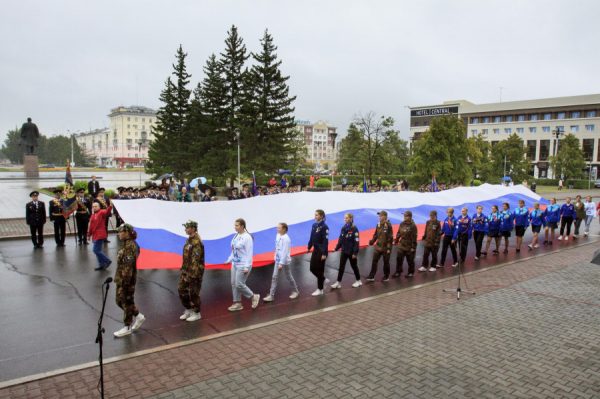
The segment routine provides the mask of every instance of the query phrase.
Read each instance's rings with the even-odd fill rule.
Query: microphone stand
[[[466,293],[470,294],[475,295],[475,291],[463,290],[461,288],[461,283],[462,269],[461,267],[463,263],[460,256],[460,251],[458,251],[458,284],[457,289],[445,289],[442,291],[447,292],[456,292],[457,294],[457,300],[460,300],[460,294],[462,293]],[[460,234],[457,239],[457,241],[454,245],[458,248],[458,243],[460,240]],[[461,242],[461,249],[463,245]]]
[[[111,280],[104,283],[102,289],[102,299],[103,303],[101,313],[98,322],[98,329],[96,338],[95,343],[99,344],[99,354],[100,376],[99,384],[100,390],[101,398],[104,399],[104,390],[103,367],[103,356],[102,352],[103,346],[103,334],[105,330],[102,326],[102,324],[105,308],[106,301],[110,283],[113,279],[109,279]],[[107,287],[104,290],[104,285]]]

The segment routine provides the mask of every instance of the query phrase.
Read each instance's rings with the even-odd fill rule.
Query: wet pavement
[[[98,348],[94,342],[101,301],[101,285],[106,278],[114,275],[115,265],[103,272],[93,271],[96,263],[91,246],[77,246],[69,239],[66,247],[56,248],[49,239],[42,250],[33,250],[30,240],[0,241],[0,278],[3,283],[0,289],[2,323],[0,329],[0,380],[4,381],[95,361],[98,355]],[[294,300],[287,298],[292,291],[284,277],[280,276],[275,303],[261,303],[257,309],[251,310],[249,300],[243,299],[244,311],[232,314],[227,311],[232,302],[229,270],[209,270],[205,272],[202,290],[202,321],[192,323],[180,321],[179,317],[183,310],[179,302],[177,291],[179,272],[175,270],[139,270],[135,299],[138,308],[147,318],[142,329],[128,337],[116,339],[111,334],[122,326],[122,312],[114,302],[114,284],[110,289],[104,322],[105,332],[104,357],[108,358],[272,321],[419,285],[457,275],[458,270],[450,266],[451,256],[449,252],[445,269],[429,273],[417,273],[410,279],[403,277],[384,283],[380,281],[383,276],[381,260],[375,283],[364,283],[370,269],[372,248],[364,248],[359,252],[359,266],[364,285],[356,289],[351,287],[354,280],[351,268],[347,265],[341,290],[326,289],[326,295],[317,298],[310,296],[316,287],[316,280],[309,270],[309,254],[292,259],[292,270],[300,290],[300,296]],[[555,241],[554,245],[531,251],[524,245],[521,253],[516,253],[512,236],[508,254],[492,255],[478,261],[474,260],[474,242],[470,242],[464,271],[468,272],[567,248],[585,242],[598,241],[598,227],[594,225],[591,236],[566,243]],[[253,268],[247,282],[249,287],[263,297],[269,293],[273,265]],[[336,279],[340,252],[329,255],[326,274],[333,284]],[[119,245],[117,237],[112,233],[105,252],[114,261]],[[420,267],[422,259],[422,242],[417,249],[416,267]],[[392,274],[396,269],[395,250],[392,254]],[[532,235],[528,230],[524,242],[529,243]]]

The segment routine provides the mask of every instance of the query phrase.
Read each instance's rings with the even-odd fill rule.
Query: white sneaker
[[[565,236],[564,240],[567,241],[569,240],[569,236]]]
[[[117,337],[121,337],[132,334],[131,333],[131,329],[130,326],[125,326],[115,333],[114,331],[114,336]]]
[[[274,296],[273,296],[269,294],[269,295],[264,298],[263,301],[266,302],[270,302],[274,301]]]
[[[330,280],[326,278],[324,281],[323,286],[324,288],[322,289],[326,289],[328,284],[330,283]]]
[[[232,312],[236,311],[240,311],[243,310],[243,307],[241,303],[234,303],[233,305],[228,308],[228,310]]]
[[[299,293],[299,291],[294,291],[290,296],[289,298],[292,299],[294,299],[298,297]]]
[[[417,270],[420,272],[426,272],[427,270],[426,268],[422,266],[423,267],[421,267]]]
[[[181,320],[185,320],[189,317],[190,317],[193,312],[191,309],[186,309],[183,314],[180,318]]]
[[[319,296],[324,294],[323,290],[318,289],[316,290],[312,293],[312,296]]]
[[[186,320],[187,322],[191,322],[196,321],[201,319],[201,315],[200,312],[196,313],[197,312],[192,312],[192,314]]]
[[[458,266],[458,262],[457,262],[453,264],[452,263],[452,267],[457,267]]]
[[[338,281],[336,281],[331,287],[331,289],[337,289],[342,287],[340,282]]]
[[[142,324],[146,319],[144,315],[140,313],[135,317],[134,323],[131,327],[132,330],[136,330],[140,328]]]
[[[352,284],[352,287],[356,288],[362,285],[362,281],[360,280],[356,280],[356,282]]]
[[[558,236],[558,240],[561,241],[562,241],[562,236]]]
[[[258,294],[254,294],[252,298],[252,309],[254,309],[258,306],[260,299],[260,295]]]
[[[444,266],[442,264],[438,264],[437,263],[436,268],[441,268]]]
[[[579,235],[573,235],[573,238],[579,238]],[[568,238],[568,237],[567,236],[567,238]]]
[[[588,232],[584,232],[584,236],[588,236]]]
[[[475,256],[474,258],[475,260],[479,260],[479,257]]]
[[[535,247],[533,248],[539,248],[539,245],[537,244],[533,246]]]
[[[431,266],[428,271],[431,272],[436,271],[436,267],[432,266]]]

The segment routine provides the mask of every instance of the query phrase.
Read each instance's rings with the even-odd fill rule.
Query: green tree
[[[409,154],[408,141],[400,139],[398,131],[391,131],[388,145],[384,146],[380,157],[376,158],[375,171],[376,174],[404,174],[408,173],[408,164],[410,156]]]
[[[191,153],[193,137],[188,134],[192,131],[188,128],[187,121],[189,114],[191,92],[187,87],[191,75],[186,72],[185,59],[188,53],[184,53],[181,44],[177,51],[177,63],[172,65],[174,69],[172,73],[176,78],[176,84],[168,77],[165,83],[165,89],[161,92],[160,99],[164,104],[157,112],[157,124],[153,132],[155,137],[148,152],[150,161],[147,165],[147,172],[157,174],[172,172],[179,177],[190,172],[192,157],[197,156]]]
[[[23,155],[25,151],[25,147],[19,146],[20,136],[20,130],[17,126],[15,129],[8,132],[3,144],[1,148],[3,152],[10,161],[12,163],[18,164],[22,163]]]
[[[454,115],[444,116],[433,119],[428,130],[422,134],[414,144],[414,152],[408,165],[420,181],[429,181],[435,171],[437,182],[451,182],[468,183],[472,175],[469,159],[477,156],[473,147],[468,145],[465,137],[466,129],[461,119]]]
[[[365,146],[365,140],[355,126],[350,125],[347,135],[341,140],[340,147],[340,155],[337,167],[338,171],[342,171],[342,173],[347,173],[352,175],[359,174],[365,169],[366,165],[365,159],[362,158],[363,150],[363,146]]]
[[[490,173],[490,162],[489,164],[490,157],[491,145],[486,139],[484,133],[480,133],[476,136],[472,136],[467,139],[467,144],[469,147],[470,159],[472,171],[472,178],[480,178],[486,180]]]
[[[524,146],[523,141],[517,134],[514,133],[506,139],[499,142],[491,148],[491,158],[489,174],[490,181],[497,181],[504,175],[505,165],[506,165],[506,175],[512,178],[513,182],[520,182],[526,179],[532,169],[531,163],[526,156],[527,150]],[[505,162],[505,154],[506,156],[506,164]]]
[[[243,94],[244,78],[242,70],[246,61],[250,56],[247,52],[247,50],[242,38],[238,34],[237,26],[232,25],[231,29],[227,32],[228,36],[225,42],[226,46],[225,53],[221,53],[221,67],[223,74],[223,83],[227,98],[227,102],[224,108],[227,118],[229,131],[231,136],[235,129],[241,125],[239,118],[239,113],[243,100]]]
[[[300,140],[302,136],[295,127],[292,103],[297,98],[290,96],[287,82],[290,76],[283,76],[280,69],[282,61],[277,59],[276,48],[272,37],[266,29],[260,42],[262,51],[258,53],[251,53],[255,63],[244,75],[243,102],[240,109],[240,114],[243,128],[241,139],[243,151],[243,165],[245,172],[249,173],[253,170],[265,173],[271,173],[280,168],[287,168],[300,149]]]
[[[549,163],[551,168],[556,176],[567,178],[573,177],[578,178],[584,175],[583,171],[587,166],[583,156],[583,151],[580,146],[580,141],[574,134],[568,134],[560,141],[561,145],[560,149],[556,155],[549,157]]]

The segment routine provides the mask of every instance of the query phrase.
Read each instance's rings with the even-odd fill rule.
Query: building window
[[[579,131],[579,127],[578,125],[576,126],[571,126],[571,132],[577,132]]]
[[[149,119],[149,123],[152,123],[152,119],[150,117]]]
[[[128,130],[130,127],[130,125],[127,125]]]
[[[584,139],[582,148],[583,152],[583,156],[586,162],[587,161],[588,162],[592,160],[594,148],[594,139]]]
[[[530,133],[535,133],[537,132],[537,128],[535,127],[530,127],[529,130]]]
[[[580,118],[580,112],[572,112],[572,118]]]
[[[138,136],[138,132],[136,130],[135,134],[136,138]]]
[[[566,131],[564,130],[564,126],[557,126],[557,127],[556,129],[561,132],[562,132]]]
[[[510,128],[505,128],[505,132],[506,134],[510,134],[512,133],[512,129]]]
[[[493,147],[500,142],[498,141],[492,141],[491,143],[491,147]]]
[[[142,122],[145,122],[145,118],[142,118]]]
[[[500,133],[500,129],[493,129],[494,134],[499,134]]]
[[[563,112],[557,114],[557,119],[564,119],[565,117],[565,113]]]
[[[550,133],[550,127],[543,127],[543,132],[546,133]]]
[[[483,123],[488,123],[490,122],[490,118],[489,117],[485,117],[484,119],[483,117]]]
[[[420,122],[416,122],[415,121],[414,126],[420,126]]]
[[[527,150],[528,148],[527,155],[526,155],[529,160],[534,161],[535,161],[537,148],[537,141],[535,140],[528,140],[527,143]]]
[[[497,123],[501,122],[501,117],[497,116],[498,117],[494,117],[494,122]]]
[[[130,121],[130,117],[127,117],[127,121]]]
[[[479,118],[472,118],[472,123],[475,124],[479,123]]]
[[[549,154],[550,144],[550,140],[540,140],[540,150],[539,161],[547,161]]]
[[[524,133],[524,128],[517,128],[517,133],[522,134],[520,133]]]
[[[130,157],[130,153],[129,154],[128,152],[127,157]]]
[[[131,132],[127,132],[127,135],[130,136],[131,134]]]
[[[137,116],[135,119],[135,122],[139,121],[138,120]]]
[[[488,134],[488,129],[483,129],[482,132],[483,134],[488,135],[489,133]]]
[[[475,129],[476,130],[472,130],[472,135],[475,135],[473,136],[477,135],[477,130]]]
[[[594,131],[594,126],[596,125],[586,125],[585,128],[586,126],[586,131]]]
[[[512,122],[513,120],[513,116],[506,116],[505,119],[506,122]]]
[[[551,118],[551,113],[546,113],[543,115],[543,119],[546,120],[550,120]]]
[[[587,117],[595,117],[596,115],[596,111],[587,111]]]
[[[518,115],[517,120],[520,121],[525,121],[525,115]]]
[[[142,130],[145,130],[145,125],[142,125]]]
[[[536,114],[532,114],[534,115],[530,115],[530,120],[533,121],[537,121],[538,119],[538,115]]]

